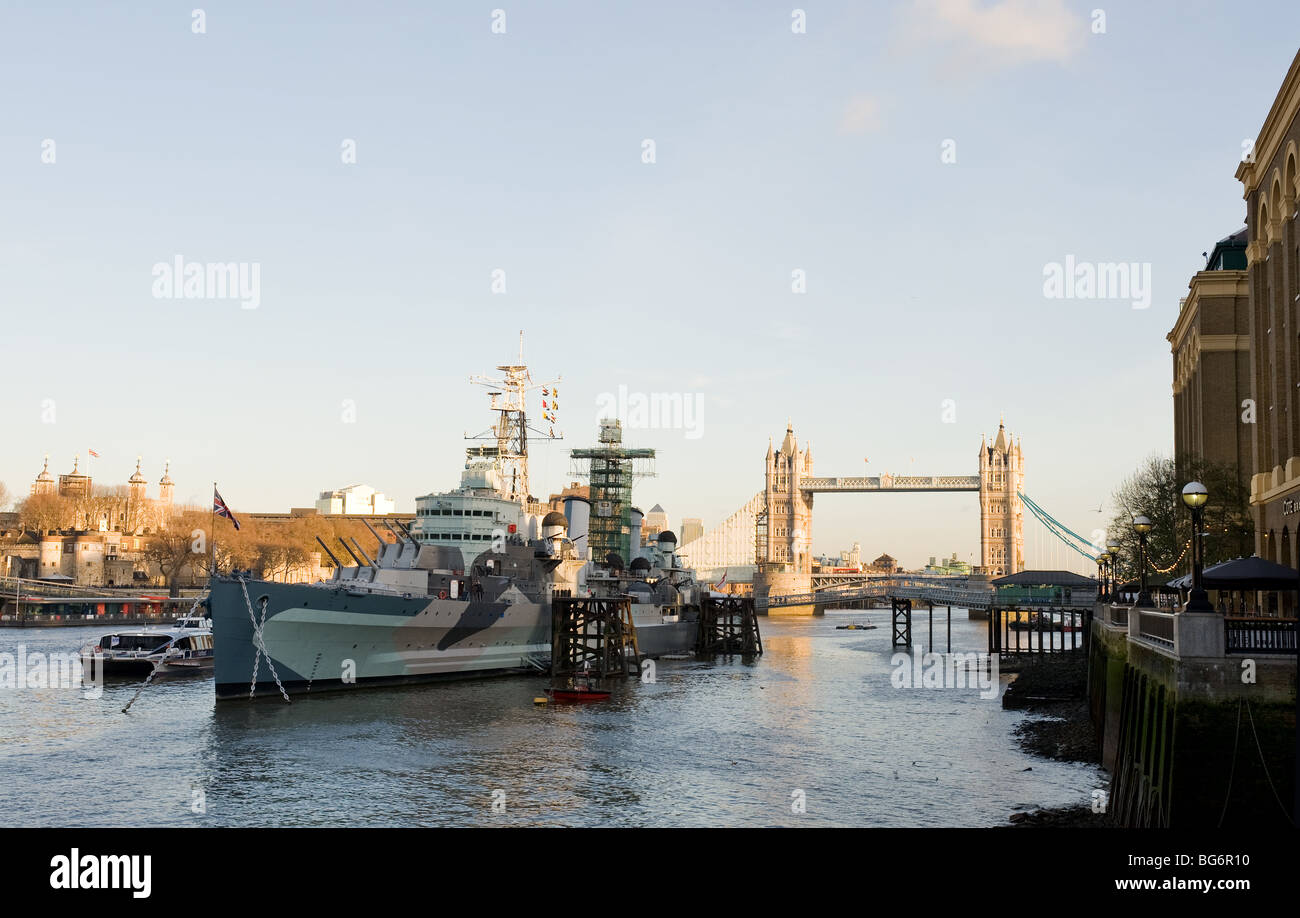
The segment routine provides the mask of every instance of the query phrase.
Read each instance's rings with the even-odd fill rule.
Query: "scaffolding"
[[[588,525],[588,541],[589,557],[599,564],[603,564],[608,553],[615,553],[625,563],[630,562],[634,546],[640,548],[640,533],[631,532],[632,488],[634,478],[654,475],[653,462],[656,450],[649,448],[629,448],[623,446],[621,422],[616,419],[605,419],[600,422],[599,446],[571,451],[574,475],[588,477],[590,482],[589,498],[591,510]]]

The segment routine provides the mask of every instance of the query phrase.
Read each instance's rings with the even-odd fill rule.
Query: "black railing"
[[[1151,611],[1143,609],[1138,609],[1140,617],[1138,624],[1138,632],[1140,636],[1146,639],[1170,646],[1174,646],[1174,619],[1172,614]]]
[[[1225,617],[1225,648],[1227,653],[1262,653],[1297,654],[1296,619],[1272,619],[1248,617]]]
[[[1089,610],[1051,610],[1033,611],[1021,609],[1003,609],[995,607],[990,610],[990,622],[988,632],[988,653],[1019,654],[1044,654],[1086,652],[1091,615]]]

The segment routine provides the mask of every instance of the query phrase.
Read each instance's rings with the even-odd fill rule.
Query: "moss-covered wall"
[[[1090,653],[1089,688],[1091,712],[1103,748],[1103,764],[1112,774],[1110,809],[1117,822],[1123,826],[1248,827],[1255,830],[1288,826],[1295,797],[1296,739],[1296,658],[1260,655],[1247,667],[1244,655],[1215,659],[1176,659],[1165,652],[1094,624]]]

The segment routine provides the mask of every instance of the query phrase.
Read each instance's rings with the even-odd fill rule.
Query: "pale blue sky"
[[[807,34],[791,32],[791,3],[208,3],[205,35],[191,32],[191,3],[0,6],[0,328],[6,385],[0,408],[0,480],[22,495],[48,451],[55,473],[94,447],[97,481],[125,481],[141,453],[153,482],[169,456],[180,496],[206,502],[214,478],[236,510],[309,506],[319,490],[366,481],[410,508],[416,495],[455,485],[463,458],[461,435],[487,426],[486,399],[467,379],[513,357],[521,327],[536,375],[564,374],[560,424],[568,440],[535,453],[533,490],[544,495],[567,480],[567,449],[594,440],[597,395],[618,390],[703,393],[701,437],[674,430],[633,431],[630,440],[659,449],[658,478],[637,485],[637,503],[718,522],[759,489],[768,436],[812,438],[819,474],[902,473],[974,474],[980,432],[995,432],[1000,411],[1025,444],[1027,493],[1072,527],[1090,534],[1114,486],[1144,455],[1172,449],[1168,331],[1203,250],[1242,224],[1241,186],[1232,178],[1243,140],[1257,132],[1296,50],[1300,9],[1295,3],[1137,2],[1106,4],[1106,33],[1092,34],[1093,0],[936,0],[914,3],[806,3]],[[819,496],[813,550],[834,552],[854,541],[918,565],[934,554],[977,552],[974,496]],[[1152,307],[1137,311],[1125,300],[1046,300],[1042,268],[1066,259],[1151,263]],[[262,303],[152,298],[152,266],[178,254],[193,262],[258,262]],[[506,34],[490,32],[493,6],[506,9]],[[357,163],[339,161],[343,139],[356,139]],[[792,270],[807,271],[807,294],[791,293]],[[340,423],[343,400],[356,401],[357,424]],[[956,424],[941,423],[941,402],[956,400]],[[490,292],[495,268],[506,271],[507,294]],[[642,139],[656,141],[656,163],[641,162]],[[944,140],[956,140],[957,163],[940,162]],[[40,161],[44,139],[55,140],[56,162]]]

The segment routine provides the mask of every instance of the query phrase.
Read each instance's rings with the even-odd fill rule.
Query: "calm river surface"
[[[1028,715],[1002,710],[999,697],[982,699],[977,688],[893,688],[888,609],[795,620],[760,618],[765,653],[756,663],[658,661],[656,682],[619,685],[609,703],[584,706],[533,706],[546,681],[524,677],[320,695],[314,698],[215,705],[211,677],[149,685],[126,715],[120,710],[140,684],[108,683],[97,701],[75,689],[0,688],[0,824],[8,826],[393,826],[472,825],[679,826],[983,826],[1003,824],[1015,810],[1083,803],[1107,781],[1099,767],[1046,761],[1018,751],[1011,730]],[[72,651],[109,628],[0,629],[0,653]],[[984,650],[986,625],[957,610],[953,622],[953,650]],[[871,621],[876,631],[835,630],[849,621]],[[943,644],[943,611],[935,610],[935,643]],[[928,637],[925,614],[914,619],[918,640]]]

